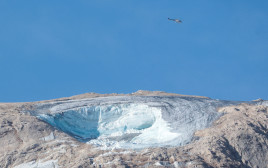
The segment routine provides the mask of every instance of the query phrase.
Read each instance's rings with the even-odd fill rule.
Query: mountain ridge
[[[182,112],[188,111],[190,117],[193,114],[201,114],[195,118],[198,120],[202,115],[207,113],[207,110],[202,109],[200,105],[203,102],[206,108],[210,109],[214,105],[210,103],[219,101],[202,97],[176,96],[160,92],[151,92],[141,91],[128,96],[130,98],[125,100],[124,96],[110,96],[92,97],[93,94],[81,96],[76,96],[70,99],[54,100],[25,103],[0,103],[0,144],[2,148],[0,150],[0,167],[14,167],[18,168],[33,167],[138,167],[212,167],[265,167],[268,163],[268,101],[263,100],[247,102],[239,102],[228,104],[228,101],[211,111],[222,114],[210,125],[194,131],[191,141],[181,146],[156,146],[143,148],[138,150],[121,148],[105,149],[94,145],[81,142],[32,114],[39,114],[38,107],[46,114],[53,107],[57,107],[59,114],[65,111],[64,108],[69,106],[73,109],[90,106],[100,101],[105,104],[104,100],[114,100],[116,98],[120,103],[135,101],[143,104],[149,101],[156,107],[156,100],[164,105],[162,109],[167,108],[167,113],[162,113],[162,118],[169,123],[169,127],[179,130],[181,130],[175,126],[188,118],[181,118],[178,116],[185,116]],[[179,105],[175,110],[171,103]],[[177,104],[177,100],[183,104]],[[80,103],[71,105],[70,103]],[[187,105],[191,103],[192,107]],[[193,120],[189,117],[189,121]],[[85,104],[80,106],[81,103]]]

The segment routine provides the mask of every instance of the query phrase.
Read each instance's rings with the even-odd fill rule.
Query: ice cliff
[[[37,104],[36,110],[31,113],[40,119],[65,132],[74,137],[80,141],[96,145],[101,147],[122,148],[140,148],[154,146],[175,146],[187,144],[194,138],[193,133],[197,130],[203,129],[210,126],[214,120],[218,119],[223,114],[218,112],[216,108],[239,103],[241,102],[236,102],[216,100],[205,98],[170,96],[116,96],[110,97],[93,98],[77,100],[71,100],[54,102]]]

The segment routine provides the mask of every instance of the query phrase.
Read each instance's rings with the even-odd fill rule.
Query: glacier
[[[209,127],[215,120],[224,114],[217,112],[217,108],[242,103],[237,101],[232,101],[216,100],[208,98],[173,96],[112,96],[110,97],[86,98],[88,99],[56,101],[44,103],[40,103],[35,106],[35,110],[30,111],[31,114],[46,122],[60,130],[65,132],[80,141],[100,147],[105,148],[139,148],[161,146],[179,146],[184,145],[190,142],[195,138],[193,135],[195,131]]]

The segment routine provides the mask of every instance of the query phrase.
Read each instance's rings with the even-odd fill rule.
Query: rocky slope
[[[234,102],[213,100],[205,97],[195,96],[189,96],[159,92],[139,91],[133,94],[123,95],[114,94],[102,95],[93,93],[80,95],[72,97],[53,100],[29,103],[0,103],[0,167],[14,167],[18,168],[35,167],[127,167],[238,167],[252,167],[265,168],[268,164],[268,102],[261,100],[253,102]],[[113,97],[117,98],[121,96],[129,97],[123,100],[120,99],[120,103],[127,101],[147,101],[147,105],[157,107],[165,100],[164,106],[161,104],[162,118],[169,123],[172,133],[179,133],[182,128],[178,122],[182,122],[180,117],[185,116],[186,123],[192,123],[186,127],[190,127],[191,124],[196,124],[199,118],[203,118],[202,122],[206,121],[204,117],[214,115],[212,122],[213,123],[198,129],[190,129],[194,131],[191,140],[186,143],[169,145],[167,144],[142,148],[105,148],[88,143],[84,143],[71,134],[59,128],[53,127],[44,120],[37,118],[38,114],[49,114],[53,113],[66,115],[60,111],[66,111],[66,108],[74,109],[74,106],[81,106],[81,102],[84,102],[83,107],[96,103],[96,96],[103,103],[103,97],[109,98]],[[200,117],[193,117],[189,114],[177,115],[186,112],[193,112]],[[175,104],[185,102],[177,106]],[[189,103],[195,104],[189,107]],[[199,125],[194,127],[199,128]]]

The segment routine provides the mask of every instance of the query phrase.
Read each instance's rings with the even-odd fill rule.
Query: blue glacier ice
[[[94,98],[75,100],[58,101],[46,103],[41,103],[36,106],[36,110],[32,111],[31,114],[76,138],[77,140],[102,147],[134,148],[138,148],[158,146],[173,146],[184,145],[192,141],[194,132],[208,127],[223,114],[216,111],[218,107],[242,103],[240,102],[216,100],[207,98],[186,97],[176,96],[115,96],[109,97]]]

